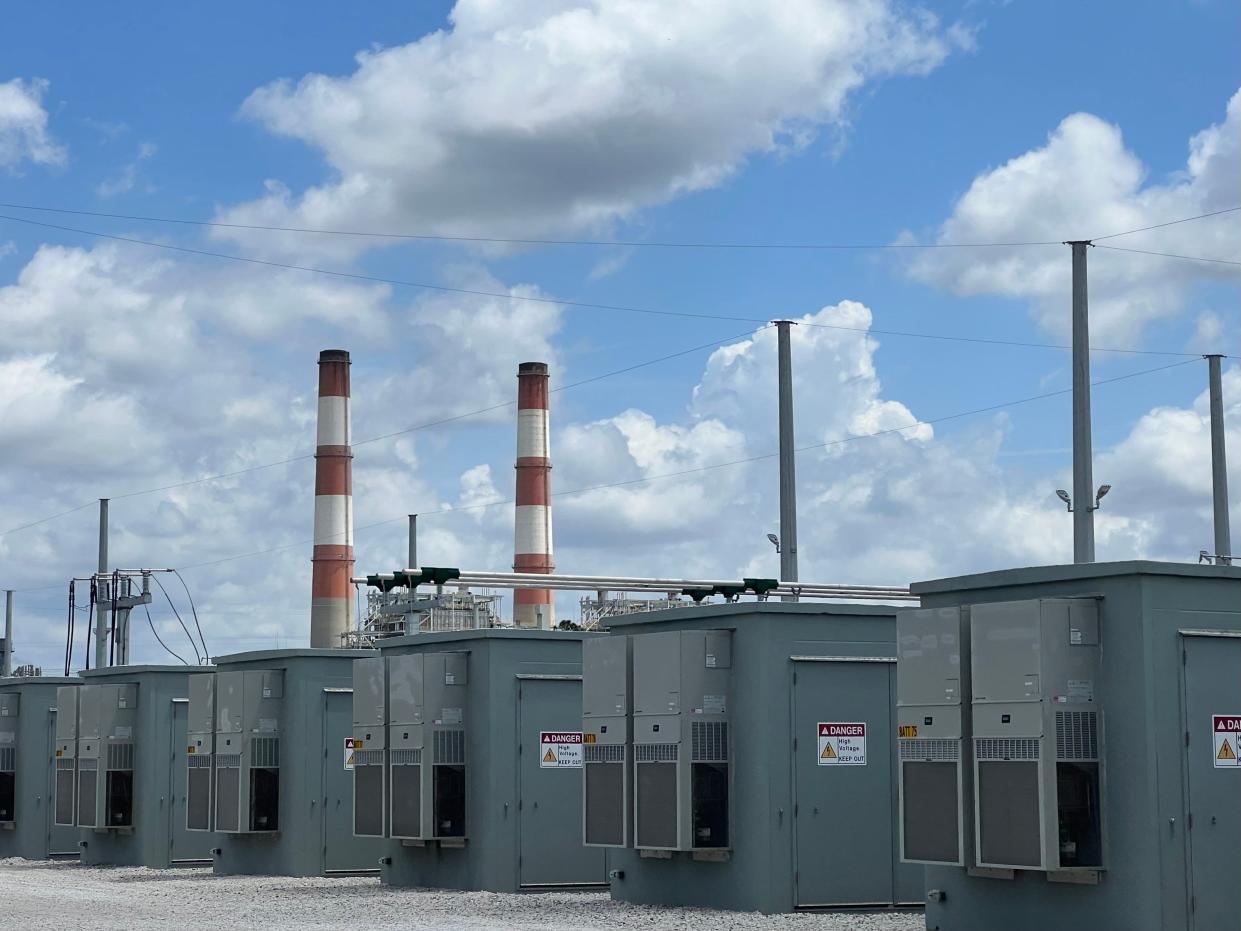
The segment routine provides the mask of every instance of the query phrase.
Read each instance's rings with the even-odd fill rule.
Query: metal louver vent
[[[71,757],[66,757],[64,758],[57,758],[55,761],[55,768],[58,770],[73,770],[75,767],[75,760]]]
[[[1037,760],[1039,756],[1039,746],[1041,738],[977,738],[975,744],[976,759],[981,760],[1008,761],[1024,761]]]
[[[98,770],[98,758],[81,758],[78,762],[78,769],[84,771]]]
[[[901,760],[952,762],[958,761],[960,740],[941,738],[924,738],[899,740],[899,754]]]
[[[383,763],[384,751],[381,749],[377,750],[359,750],[354,752],[354,763],[358,766],[381,766]]]
[[[434,733],[434,762],[440,764],[463,764],[465,760],[465,732],[461,730],[439,730]]]
[[[390,756],[390,762],[392,766],[415,766],[421,764],[422,749],[406,749],[404,750],[392,750]]]
[[[251,766],[262,768],[279,768],[279,737],[251,737],[250,747]]]
[[[728,758],[728,723],[720,721],[693,721],[691,729],[691,760],[698,762],[726,762]]]
[[[599,762],[617,763],[625,760],[625,746],[617,744],[611,745],[590,744],[585,746],[584,759],[586,763]]]
[[[240,768],[241,764],[241,754],[219,754],[215,756],[216,768]]]
[[[678,745],[674,744],[635,744],[634,749],[636,762],[675,762],[677,758]]]
[[[16,754],[16,748],[12,747],[0,747],[0,772],[11,772],[15,770]]]
[[[115,771],[125,771],[133,769],[134,759],[134,743],[112,743],[107,746],[107,769]]]
[[[1055,718],[1057,760],[1094,760],[1098,758],[1097,712],[1057,712]]]
[[[208,754],[192,754],[187,756],[187,767],[190,769],[207,769],[211,768],[212,762],[212,757]]]

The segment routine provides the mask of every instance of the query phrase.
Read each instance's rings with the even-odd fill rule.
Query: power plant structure
[[[518,366],[518,407],[515,512],[514,524],[515,549],[513,572],[527,574],[548,574],[554,571],[552,520],[549,404],[549,367],[545,362],[525,362]],[[550,589],[524,588],[513,592],[513,619],[515,627],[549,629],[556,626],[555,605]]]
[[[350,582],[354,565],[353,532],[350,363],[349,353],[342,350],[323,350],[319,359],[319,374],[315,484],[314,535],[312,563],[311,646],[315,648],[339,648],[355,626],[355,607]]]

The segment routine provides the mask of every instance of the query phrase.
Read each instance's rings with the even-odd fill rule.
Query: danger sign
[[[344,738],[344,758],[343,762],[345,771],[353,771],[355,767],[355,753],[356,749],[361,747],[363,741],[350,737]]]
[[[866,765],[866,724],[858,722],[819,722],[818,727],[818,765]]]
[[[1213,715],[1212,720],[1214,763],[1215,768],[1241,768],[1241,714],[1234,715]]]
[[[539,762],[540,768],[558,769],[569,768],[582,768],[584,760],[583,746],[584,742],[582,732],[540,732],[540,752]]]

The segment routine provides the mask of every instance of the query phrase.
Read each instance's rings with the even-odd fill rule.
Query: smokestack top
[[[350,363],[350,355],[348,351],[336,349],[321,350],[319,361],[320,364],[327,362],[339,362]]]
[[[540,362],[524,362],[519,364],[518,371],[518,375],[548,375],[549,371],[549,367],[548,363]]]

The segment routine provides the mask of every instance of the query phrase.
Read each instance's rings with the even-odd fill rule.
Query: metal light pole
[[[105,613],[104,604],[109,604],[116,593],[108,593],[107,587],[110,583],[107,579],[108,565],[108,511],[109,499],[101,498],[99,502],[99,521],[98,564],[97,568],[99,596],[96,613],[95,668],[102,668],[108,665],[107,633],[107,617],[110,612]]]
[[[1221,354],[1205,355],[1208,362],[1213,496],[1214,524],[1214,551],[1216,564],[1231,565],[1229,514],[1221,372]]]
[[[1068,243],[1072,251],[1072,378],[1073,500],[1077,506],[1073,509],[1074,563],[1090,563],[1095,560],[1094,511],[1090,505],[1094,498],[1092,463],[1089,338],[1087,280],[1087,250],[1091,241],[1073,241]]]
[[[12,669],[13,641],[13,590],[5,590],[5,620],[3,650],[0,654],[0,677],[7,677],[11,675]]]
[[[408,517],[408,544],[407,567],[411,569],[418,568],[417,555],[417,514],[410,514]]]
[[[780,544],[780,580],[786,582],[796,582],[798,578],[798,565],[794,422],[791,356],[791,328],[793,321],[781,320],[775,322],[778,340],[779,460],[780,477],[779,486],[780,520],[779,536]],[[796,600],[794,595],[787,600]]]

